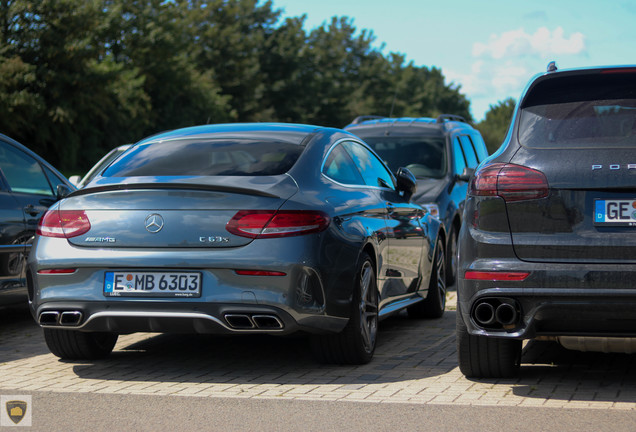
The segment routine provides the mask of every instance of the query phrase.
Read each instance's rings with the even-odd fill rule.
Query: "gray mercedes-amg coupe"
[[[394,175],[364,142],[343,130],[304,125],[278,124],[228,124],[193,127],[159,134],[138,142],[84,187],[51,207],[41,220],[28,264],[29,298],[34,317],[44,329],[44,335],[51,352],[64,359],[91,359],[109,355],[120,333],[165,332],[237,334],[254,333],[276,334],[307,333],[318,360],[331,363],[363,363],[371,360],[376,344],[378,320],[406,307],[414,317],[440,317],[445,303],[443,229],[438,221],[410,199],[415,190],[415,179],[407,169]]]
[[[555,340],[567,348],[589,351],[636,352],[636,129],[636,67],[607,67],[558,71],[552,62],[546,72],[532,80],[518,104],[507,137],[499,151],[479,166],[469,185],[464,222],[459,241],[457,336],[459,365],[462,372],[469,377],[507,377],[518,373],[523,339]]]

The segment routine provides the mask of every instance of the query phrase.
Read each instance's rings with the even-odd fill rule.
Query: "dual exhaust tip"
[[[283,329],[284,326],[281,320],[275,315],[257,314],[225,314],[224,317],[229,326],[233,329],[242,330],[250,330],[254,329],[265,330],[276,330]]]
[[[496,298],[480,300],[473,309],[472,316],[475,322],[480,326],[489,328],[502,327],[506,329],[514,328],[518,325],[520,317],[519,308],[516,301],[509,299],[501,299]]]
[[[81,321],[83,316],[82,312],[78,311],[45,311],[40,313],[38,321],[40,325],[45,326],[77,326]]]

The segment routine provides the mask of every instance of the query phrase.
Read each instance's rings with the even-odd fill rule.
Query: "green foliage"
[[[276,121],[309,123],[342,127],[358,115],[433,116],[443,113],[458,114],[470,119],[469,103],[457,86],[447,85],[440,69],[405,64],[404,56],[396,53],[382,54],[383,47],[374,47],[375,35],[367,30],[358,31],[348,17],[334,17],[329,23],[308,32],[304,30],[305,16],[280,19],[281,12],[273,8],[271,1],[239,0],[0,0],[0,131],[21,141],[67,173],[83,173],[109,149],[159,131],[198,124],[240,121]]]
[[[490,154],[494,153],[501,145],[506,135],[509,128],[516,104],[516,102],[513,98],[509,98],[495,105],[490,105],[490,109],[486,114],[484,120],[477,124],[476,127],[481,133]]]

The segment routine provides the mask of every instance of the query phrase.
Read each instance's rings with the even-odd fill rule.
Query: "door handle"
[[[23,208],[24,212],[31,216],[37,216],[40,212],[32,205],[30,204]]]

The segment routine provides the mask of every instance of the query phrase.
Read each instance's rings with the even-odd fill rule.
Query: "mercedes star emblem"
[[[150,214],[145,220],[145,226],[147,230],[151,233],[155,233],[160,232],[164,225],[164,221],[161,215],[157,214]]]

